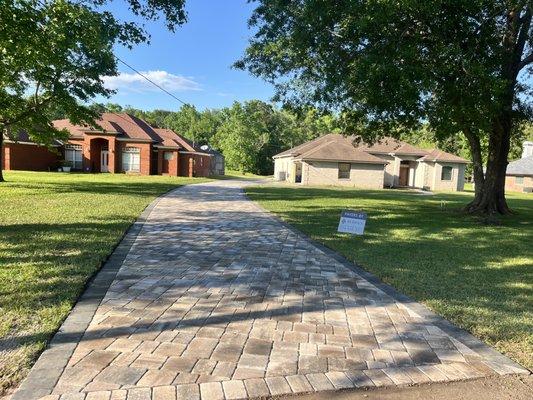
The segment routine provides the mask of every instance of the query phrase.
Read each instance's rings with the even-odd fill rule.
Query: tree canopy
[[[75,123],[92,123],[99,111],[86,105],[96,96],[109,96],[112,92],[104,86],[101,76],[117,75],[117,65],[112,46],[118,43],[130,47],[149,40],[149,35],[143,26],[118,19],[111,13],[103,9],[108,0],[3,0],[0,4],[0,147],[5,134],[16,137],[20,130],[27,130],[33,140],[46,145],[56,138],[62,138],[66,134],[56,130],[52,125],[52,109],[59,110]],[[127,0],[132,13],[152,21],[163,16],[170,30],[185,22],[184,0]]]
[[[319,108],[340,111],[350,133],[357,133],[371,140],[386,134],[396,136],[426,123],[439,139],[454,138],[460,133],[467,139],[473,159],[476,178],[476,198],[470,207],[471,211],[507,212],[503,187],[511,137],[518,133],[522,121],[531,119],[531,88],[527,86],[526,76],[531,73],[533,41],[531,21],[532,5],[528,0],[436,0],[376,1],[344,0],[334,1],[300,0],[288,2],[283,0],[259,0],[249,24],[256,30],[244,57],[235,64],[276,85],[277,98],[295,106],[312,104]],[[482,142],[487,142],[487,173],[483,174]]]

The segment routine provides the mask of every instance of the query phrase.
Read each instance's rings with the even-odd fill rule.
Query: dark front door
[[[407,166],[403,166],[403,164],[400,168],[399,183],[400,186],[408,186],[409,176],[409,167]]]

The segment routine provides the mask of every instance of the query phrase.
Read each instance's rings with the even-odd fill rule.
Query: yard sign
[[[363,235],[366,222],[367,218],[367,214],[363,212],[359,211],[352,211],[346,210],[342,211],[338,228],[338,232],[345,233],[349,233],[357,235]]]

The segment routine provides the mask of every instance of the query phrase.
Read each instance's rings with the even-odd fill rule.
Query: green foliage
[[[0,351],[0,397],[9,388],[17,385],[25,376],[34,361],[68,314],[86,283],[112,251],[128,227],[154,198],[183,184],[203,182],[207,179],[163,176],[133,176],[121,174],[69,174],[8,171],[6,175],[7,182],[0,187],[0,196],[3,200],[0,206],[0,255],[2,262],[0,269],[0,341],[11,344]]]
[[[327,1],[301,0],[289,2],[282,0],[260,0],[250,22],[256,30],[244,57],[235,64],[275,84],[278,97],[293,105],[312,104],[342,111],[348,126],[370,137],[420,126],[420,121],[426,119],[437,132],[437,136],[454,134],[468,126],[484,132],[490,132],[494,115],[500,112],[510,78],[502,73],[511,56],[502,42],[511,31],[507,25],[507,14],[518,15],[523,19],[516,21],[517,35],[525,36],[523,52],[515,54],[519,58],[530,53],[533,42],[530,25],[531,3],[523,0],[504,2],[500,0],[450,1]],[[513,96],[517,111],[524,101],[518,96]],[[515,86],[516,93],[526,93],[524,86]]]
[[[108,0],[90,0],[81,2],[70,0],[5,0],[0,3],[0,122],[0,144],[4,133],[15,138],[21,129],[27,130],[34,141],[49,145],[54,139],[66,137],[66,132],[58,132],[50,123],[59,113],[77,123],[91,123],[101,110],[84,105],[96,96],[109,96],[112,92],[104,87],[101,76],[117,74],[116,60],[113,53],[113,44],[118,43],[129,47],[149,39],[148,35],[140,25],[118,20],[113,14],[103,9]],[[131,12],[150,20],[158,19],[160,14],[164,14],[169,30],[185,22],[184,0],[128,0]]]

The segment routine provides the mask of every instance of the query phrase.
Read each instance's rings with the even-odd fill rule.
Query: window
[[[122,170],[125,172],[140,172],[140,149],[133,147],[125,147],[122,152]]]
[[[81,170],[83,166],[82,167],[83,162],[82,153],[82,146],[78,145],[67,144],[65,147],[65,161],[69,162],[72,168],[77,170]]]
[[[164,152],[164,159],[168,161],[173,159],[173,152]]]
[[[453,172],[453,167],[449,166],[444,166],[442,167],[441,176],[441,180],[444,181],[450,181],[452,180]]]
[[[524,177],[522,176],[516,176],[515,179],[515,183],[518,185],[523,185],[524,179]]]
[[[350,179],[350,175],[351,165],[350,163],[338,163],[338,179]]]

